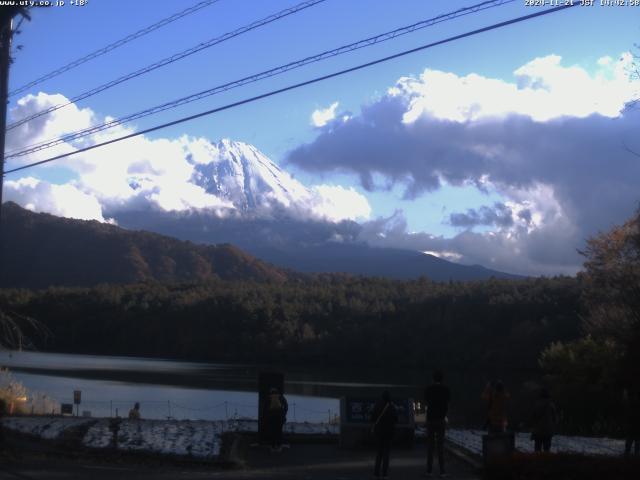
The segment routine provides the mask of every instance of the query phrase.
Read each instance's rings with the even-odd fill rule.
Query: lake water
[[[140,402],[142,415],[146,418],[163,418],[215,420],[236,417],[257,417],[257,377],[261,367],[254,365],[207,364],[156,359],[30,352],[6,352],[0,352],[0,365],[8,367],[14,377],[32,392],[42,393],[61,403],[73,403],[73,390],[82,391],[82,401],[78,411],[89,411],[93,417],[125,416],[136,401]],[[406,389],[409,385],[344,380],[344,375],[316,375],[305,372],[285,372],[285,392],[290,406],[288,418],[295,421],[325,422],[339,414],[339,397],[354,395],[378,396],[383,389]]]
[[[328,368],[293,365],[274,367],[246,364],[220,364],[185,362],[171,360],[70,354],[0,351],[0,365],[9,367],[14,377],[30,390],[48,395],[60,403],[73,403],[73,390],[82,390],[80,412],[89,411],[93,417],[126,416],[135,402],[141,402],[141,414],[146,418],[163,418],[216,420],[237,417],[257,418],[257,381],[260,370],[279,371],[285,375],[285,394],[290,405],[288,420],[316,422],[325,422],[339,414],[339,398],[344,397],[379,397],[383,390],[389,390],[393,397],[421,400],[424,387],[430,380],[431,371],[412,370],[404,368],[372,369],[354,367]],[[452,399],[449,417],[453,424],[461,426],[483,426],[487,407],[479,399],[485,384],[496,373],[488,372],[448,370],[445,374],[445,381],[451,389]],[[524,374],[508,376],[503,373],[502,378],[512,394],[511,411],[514,423],[529,417],[537,380],[536,375]]]

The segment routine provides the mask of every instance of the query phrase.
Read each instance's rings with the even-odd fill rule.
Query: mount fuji
[[[312,191],[296,180],[253,146],[245,143],[224,139],[216,143],[211,143],[207,152],[211,160],[205,163],[199,163],[192,154],[188,159],[194,163],[194,172],[191,181],[202,188],[208,193],[229,201],[242,213],[254,213],[277,205],[287,208],[306,205],[313,201],[314,195]]]
[[[252,145],[225,139],[187,152],[187,159],[193,166],[192,183],[234,206],[222,214],[199,209],[186,212],[147,211],[142,214],[135,211],[123,211],[110,213],[119,225],[126,228],[148,230],[186,240],[208,244],[231,243],[262,259],[279,266],[304,272],[341,272],[360,275],[371,275],[394,278],[414,278],[425,276],[435,280],[472,280],[490,278],[516,278],[516,276],[478,266],[461,265],[421,252],[397,249],[373,247],[358,239],[362,226],[354,220],[368,216],[370,209],[365,198],[353,190],[340,187],[307,187],[277,165]]]

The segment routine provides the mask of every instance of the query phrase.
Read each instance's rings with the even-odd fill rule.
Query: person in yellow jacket
[[[288,404],[286,398],[276,388],[272,388],[268,397],[267,410],[267,421],[269,436],[271,443],[271,450],[274,452],[280,452],[282,448],[283,436],[283,428],[285,423],[288,410]]]
[[[140,406],[139,402],[136,402],[133,408],[129,411],[128,418],[131,420],[140,420],[141,416],[140,411]]]
[[[507,407],[510,399],[510,395],[506,390],[503,383],[500,380],[488,383],[483,392],[481,397],[487,404],[487,416],[486,425],[489,433],[505,433],[508,425],[507,412]]]

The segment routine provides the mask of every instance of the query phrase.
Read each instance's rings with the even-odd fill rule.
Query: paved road
[[[295,445],[279,454],[273,454],[263,447],[250,447],[245,450],[245,465],[240,468],[226,470],[206,465],[132,464],[128,461],[120,464],[108,463],[103,460],[72,459],[48,455],[3,455],[0,459],[0,479],[51,480],[83,479],[98,480],[108,479],[129,480],[174,479],[179,480],[214,479],[246,480],[279,479],[318,480],[355,480],[372,478],[373,454],[368,451],[344,451],[333,445]],[[420,479],[425,471],[424,445],[419,445],[410,450],[397,450],[392,453],[390,478],[401,480]],[[447,455],[448,469],[452,480],[469,480],[477,478],[472,468],[452,455]]]

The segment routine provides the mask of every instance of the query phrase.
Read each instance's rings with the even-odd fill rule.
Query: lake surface
[[[45,394],[60,403],[73,403],[73,390],[82,391],[82,401],[79,412],[88,411],[95,417],[126,415],[135,402],[140,402],[143,418],[205,419],[210,420],[237,417],[257,417],[257,378],[261,366],[238,364],[211,364],[140,358],[29,352],[5,352],[0,352],[0,365],[8,367],[14,377],[32,392]],[[313,375],[306,372],[285,372],[285,392],[290,406],[288,419],[298,421],[322,422],[339,415],[339,397],[352,395],[379,396],[383,389],[408,389],[408,385],[345,380],[344,375]]]
[[[257,418],[257,379],[260,371],[279,371],[285,375],[285,394],[290,405],[288,420],[316,422],[325,422],[339,414],[339,398],[344,397],[379,397],[385,389],[394,397],[421,400],[425,385],[430,382],[431,371],[403,369],[370,369],[353,367],[327,368],[292,365],[277,367],[246,364],[228,364],[200,363],[158,359],[50,353],[0,351],[0,365],[8,367],[15,378],[31,391],[46,394],[60,403],[73,403],[73,390],[82,390],[82,403],[79,408],[80,412],[89,411],[93,417],[126,416],[135,402],[140,402],[142,415],[146,418],[163,418],[216,420],[237,417]],[[451,388],[452,398],[449,418],[455,426],[483,426],[487,409],[479,397],[487,382],[496,372],[445,371],[445,383]],[[514,424],[528,418],[537,392],[536,387],[538,380],[535,375],[520,373],[509,376],[502,372],[501,377],[512,394],[511,410]]]

